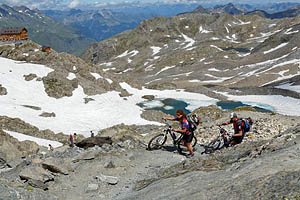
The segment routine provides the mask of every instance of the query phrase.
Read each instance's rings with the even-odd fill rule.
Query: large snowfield
[[[145,101],[141,96],[148,95],[153,95],[157,98],[165,98],[184,99],[189,105],[187,109],[192,110],[202,106],[206,106],[217,103],[217,100],[201,94],[186,92],[182,90],[164,90],[164,91],[145,89],[140,90],[133,88],[126,83],[121,83],[121,86],[133,95],[126,97],[120,97],[118,92],[114,91],[99,95],[89,96],[85,95],[81,86],[74,90],[72,96],[56,99],[48,96],[46,92],[42,81],[37,81],[36,78],[30,81],[26,81],[24,75],[35,74],[39,77],[44,77],[53,70],[45,66],[21,62],[3,58],[0,58],[0,84],[7,89],[7,95],[0,96],[0,105],[1,103],[0,115],[15,118],[19,118],[28,123],[42,130],[49,129],[57,133],[62,132],[65,134],[76,133],[81,134],[87,137],[90,135],[90,130],[97,131],[122,123],[127,125],[138,124],[136,125],[155,124],[159,123],[145,120],[141,118],[142,108],[135,104]],[[251,102],[255,104],[266,104],[271,106],[279,113],[289,115],[300,115],[300,100],[281,96],[234,96],[226,94],[230,100],[238,100],[244,102]],[[39,115],[44,112],[51,113],[55,113],[55,117],[43,117]],[[88,97],[96,101],[91,101],[85,104],[84,99]],[[34,109],[29,106],[39,107],[41,109]],[[288,85],[284,86],[288,89]]]

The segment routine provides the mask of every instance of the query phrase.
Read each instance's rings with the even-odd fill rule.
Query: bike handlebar
[[[170,128],[172,128],[172,127],[168,122],[166,119],[163,119],[165,124]]]

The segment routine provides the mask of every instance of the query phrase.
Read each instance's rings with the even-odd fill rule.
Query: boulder
[[[98,176],[96,176],[96,179],[101,180],[99,181],[105,182],[112,185],[116,185],[118,182],[118,178],[113,176],[108,176],[101,174]]]
[[[86,190],[86,192],[90,192],[97,191],[99,187],[98,184],[88,184],[88,186]]]
[[[39,166],[31,166],[26,168],[25,168],[21,171],[19,175],[21,179],[26,180],[36,180],[44,183],[50,181],[52,181],[54,177],[51,173]]]
[[[112,145],[112,141],[110,137],[92,137],[84,139],[76,144],[77,147],[78,145],[78,147],[86,149],[90,147],[96,146],[100,146],[100,147],[104,144],[108,144]]]
[[[42,167],[54,173],[60,173],[58,174],[68,175],[70,170],[71,172],[72,170],[70,163],[72,163],[69,161],[56,158],[50,157],[51,158],[47,158],[42,164]]]
[[[6,95],[7,93],[6,87],[5,89],[0,83],[0,95]]]
[[[48,185],[45,183],[39,180],[29,179],[28,182],[29,185],[36,188],[39,188],[43,190],[48,190]]]
[[[79,154],[72,159],[72,161],[73,163],[78,162],[82,160],[91,160],[95,159],[96,155],[98,152],[99,151],[96,151],[92,150],[94,151],[89,151],[82,153]]]

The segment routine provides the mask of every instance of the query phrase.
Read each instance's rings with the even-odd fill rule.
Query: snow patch
[[[96,80],[100,78],[104,78],[102,76],[97,73],[94,73],[90,72],[90,73]]]
[[[267,51],[262,52],[265,54],[266,54],[270,53],[279,49],[287,45],[289,43],[283,43],[278,46]]]
[[[165,67],[155,74],[154,76],[156,76],[164,71],[174,68],[176,66],[167,66]]]
[[[73,73],[69,73],[67,77],[66,78],[70,80],[72,80],[76,78],[76,75]]]
[[[161,48],[160,47],[152,46],[151,47],[151,48],[153,51],[152,57],[153,56],[160,52]]]
[[[189,43],[182,49],[186,49],[194,45],[195,41],[196,40],[194,40],[191,38],[190,38],[184,34],[182,33],[183,38],[185,39],[185,43]]]
[[[209,33],[213,31],[211,31],[205,30],[201,25],[199,28],[199,33]]]
[[[36,143],[41,146],[49,147],[49,144],[51,144],[54,148],[62,146],[63,144],[59,142],[50,140],[43,139],[31,136],[30,136],[23,134],[11,131],[4,130],[4,132],[5,132],[11,136],[15,138],[19,141],[21,142],[26,140],[35,142]]]

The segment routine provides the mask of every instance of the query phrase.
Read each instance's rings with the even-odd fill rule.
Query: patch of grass
[[[28,185],[26,188],[27,191],[32,191],[34,188],[33,187]]]
[[[238,107],[234,109],[231,110],[233,111],[248,111],[259,112],[257,110],[249,106],[240,106],[242,107]]]

